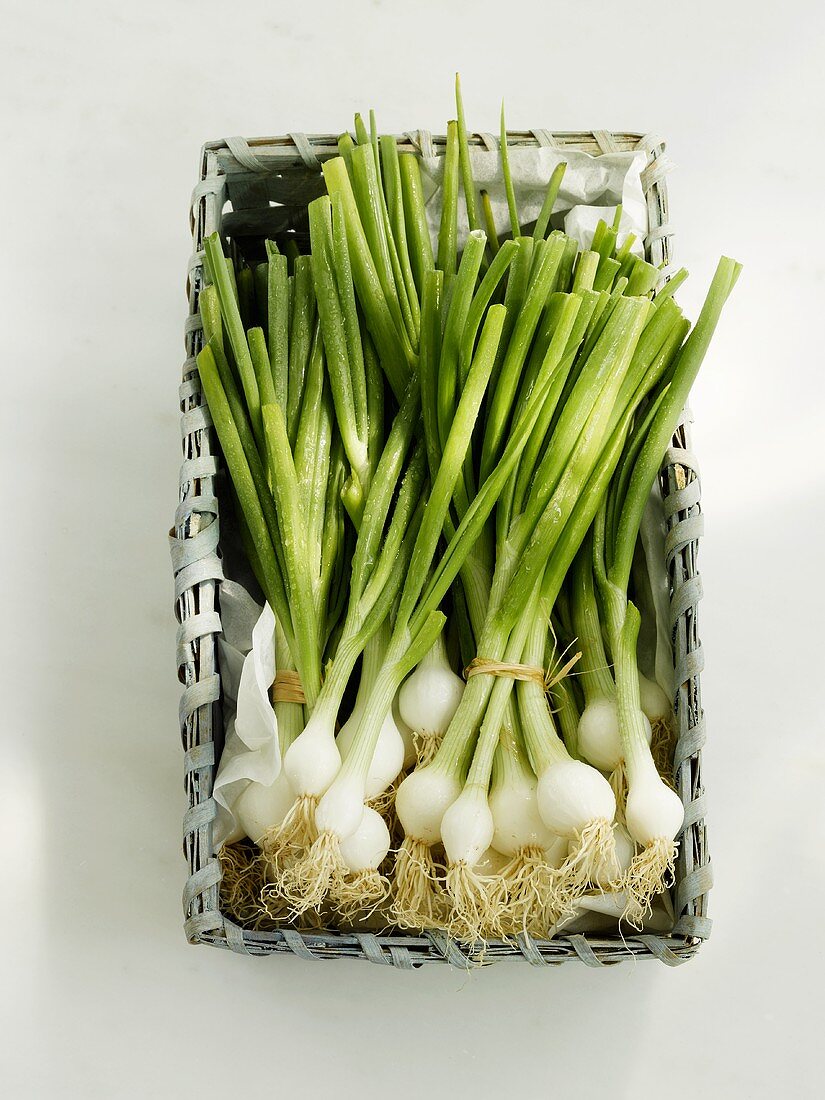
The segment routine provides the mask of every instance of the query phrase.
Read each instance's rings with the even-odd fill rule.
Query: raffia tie
[[[546,693],[566,676],[582,656],[580,651],[571,657],[557,672],[537,666],[493,660],[477,655],[464,670],[464,676],[467,680],[476,675],[484,674],[540,684]]]
[[[284,702],[302,704],[307,702],[298,673],[292,670],[277,671],[271,691],[271,698],[273,703]]]

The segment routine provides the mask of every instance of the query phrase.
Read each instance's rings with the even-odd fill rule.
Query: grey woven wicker
[[[184,686],[179,715],[185,758],[185,789],[190,803],[184,819],[184,851],[190,872],[183,895],[187,939],[257,956],[289,952],[310,960],[353,957],[406,970],[437,960],[465,969],[482,962],[482,949],[459,945],[443,933],[358,934],[327,929],[307,934],[288,927],[266,932],[243,929],[221,913],[219,901],[220,867],[211,840],[216,808],[211,796],[220,740],[219,583],[223,577],[217,487],[222,458],[201,393],[195,360],[202,341],[197,299],[202,283],[202,240],[215,230],[246,241],[291,226],[299,232],[307,201],[323,191],[320,162],[337,153],[337,136],[308,136],[295,133],[285,137],[211,142],[204,146],[200,179],[192,194],[191,223],[194,245],[187,285],[189,312],[185,327],[186,357],[180,394],[183,463],[180,474],[180,500],[170,538],[175,580],[178,673]],[[693,956],[710,931],[706,900],[712,879],[704,826],[705,800],[701,777],[701,752],[705,736],[699,678],[704,659],[697,631],[697,606],[702,590],[695,559],[702,526],[699,476],[684,423],[676,433],[661,472],[667,527],[666,554],[672,589],[671,611],[676,669],[678,739],[675,751],[675,779],[685,810],[674,888],[675,925],[669,934],[560,935],[548,941],[523,936],[514,941],[492,941],[483,946],[483,962],[515,955],[538,967],[576,959],[593,968],[635,958],[656,958],[673,967]],[[508,134],[508,144],[583,150],[595,154],[642,148],[649,158],[641,179],[648,204],[649,232],[645,244],[649,261],[669,265],[671,232],[664,178],[670,166],[661,141],[649,135],[605,132],[557,133],[535,130]],[[429,155],[443,151],[445,139],[420,130],[399,137],[399,149]],[[499,142],[491,134],[472,135],[475,145],[495,149]]]

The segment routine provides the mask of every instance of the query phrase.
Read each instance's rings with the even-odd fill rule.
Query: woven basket
[[[461,947],[444,933],[356,934],[332,930],[307,933],[286,927],[269,933],[244,930],[221,913],[219,903],[220,868],[212,844],[212,824],[216,815],[212,786],[222,740],[217,636],[221,633],[219,586],[222,576],[217,480],[223,471],[221,455],[202,396],[195,361],[202,339],[198,310],[204,238],[215,230],[245,243],[282,228],[286,218],[299,229],[307,201],[323,191],[320,161],[337,153],[337,135],[307,137],[296,133],[284,137],[210,142],[203,148],[201,177],[192,195],[191,222],[194,246],[187,283],[189,314],[185,327],[186,358],[180,395],[183,462],[180,474],[180,500],[170,538],[175,580],[178,674],[185,687],[179,707],[185,759],[185,789],[190,803],[184,819],[184,852],[190,869],[183,896],[187,940],[259,956],[288,951],[310,960],[349,956],[408,970],[426,962],[447,962],[465,969],[478,964],[481,953]],[[711,876],[704,823],[705,803],[701,780],[701,749],[705,738],[699,679],[703,661],[697,630],[697,605],[702,591],[695,558],[702,527],[699,480],[685,424],[675,435],[661,472],[668,531],[665,550],[672,586],[671,614],[676,666],[678,740],[675,753],[676,786],[686,809],[672,900],[677,919],[670,934],[563,935],[544,941],[524,935],[515,940],[487,942],[482,961],[518,955],[537,967],[577,958],[591,967],[653,956],[673,967],[692,957],[711,930],[706,912]],[[648,206],[647,258],[654,264],[670,264],[670,231],[664,178],[670,166],[661,141],[648,135],[600,131],[557,134],[536,130],[508,134],[508,144],[581,150],[595,155],[642,148],[649,158],[641,179]],[[445,139],[420,131],[400,136],[398,149],[428,155],[443,152]],[[477,134],[470,139],[477,147],[498,148],[493,135]]]

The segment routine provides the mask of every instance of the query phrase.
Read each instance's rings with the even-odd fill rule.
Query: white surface
[[[603,1085],[612,1097],[806,1097],[818,1095],[823,961],[822,791],[825,751],[821,714],[821,487],[823,240],[820,195],[822,177],[823,9],[815,2],[674,4],[566,5],[562,26],[546,3],[301,3],[52,2],[5,4],[0,88],[3,140],[2,306],[3,630],[3,966],[0,1053],[5,1096],[16,1098],[306,1095],[311,1097],[594,1096]],[[681,301],[694,312],[720,250],[747,265],[693,399],[708,524],[702,553],[710,834],[717,884],[712,895],[713,937],[695,961],[674,972],[654,963],[596,972],[572,965],[545,973],[511,962],[468,976],[437,966],[410,975],[354,962],[313,965],[296,959],[256,960],[185,945],[180,925],[182,793],[170,569],[165,534],[174,513],[179,455],[176,392],[182,356],[188,200],[204,138],[346,127],[354,108],[376,105],[383,128],[440,127],[451,112],[452,72],[462,70],[469,125],[494,130],[503,93],[511,126],[639,128],[662,132],[680,169],[669,180],[679,259],[694,273]]]

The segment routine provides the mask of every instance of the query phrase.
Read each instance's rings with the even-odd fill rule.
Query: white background
[[[823,8],[816,2],[653,4],[475,2],[193,3],[162,0],[3,3],[0,91],[2,127],[2,588],[2,956],[0,1051],[5,1095],[15,1098],[305,1095],[309,1097],[542,1096],[803,1097],[820,1095],[821,1024],[825,732],[821,718],[823,320]],[[376,106],[382,129],[441,128],[451,116],[453,70],[462,71],[469,126],[494,131],[503,94],[511,127],[644,129],[663,133],[679,169],[669,179],[678,258],[693,274],[680,300],[694,314],[720,251],[746,264],[693,399],[708,528],[702,551],[709,827],[717,883],[712,895],[713,936],[695,961],[674,971],[652,962],[593,972],[577,964],[542,972],[513,961],[468,976],[437,965],[409,974],[361,963],[250,959],[186,945],[181,929],[182,758],[178,736],[171,573],[165,536],[175,509],[179,458],[177,391],[182,351],[189,198],[206,138],[346,129],[355,109]]]

